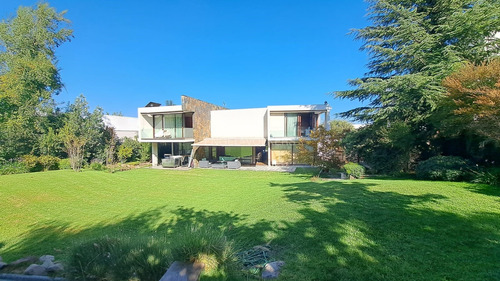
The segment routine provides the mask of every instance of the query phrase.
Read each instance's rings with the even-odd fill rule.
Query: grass
[[[70,248],[79,243],[101,237],[122,237],[175,235],[190,225],[199,224],[218,225],[230,238],[242,242],[239,247],[246,248],[269,242],[279,249],[277,258],[286,261],[281,280],[500,280],[500,189],[478,184],[382,179],[373,179],[342,181],[311,180],[308,175],[262,172],[194,169],[189,171],[142,169],[129,171],[114,173],[91,171],[76,173],[68,170],[0,176],[0,254],[6,262],[29,255],[53,254],[58,259],[67,259]]]

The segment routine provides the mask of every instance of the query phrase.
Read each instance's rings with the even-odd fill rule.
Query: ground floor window
[[[166,154],[167,155],[181,155],[188,156],[191,154],[192,146],[193,142],[171,142],[169,143],[158,143],[158,154],[159,158],[164,158]]]
[[[198,147],[195,157],[198,160],[207,160],[213,162],[222,161],[222,159],[237,159],[243,164],[252,165],[258,162],[267,162],[267,156],[265,153],[265,147],[237,147],[229,146],[225,147],[219,146],[209,146],[205,147]]]
[[[304,164],[299,161],[298,156],[299,144],[293,143],[270,143],[271,163],[273,165],[287,165]]]

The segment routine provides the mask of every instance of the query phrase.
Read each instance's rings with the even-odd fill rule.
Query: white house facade
[[[166,106],[144,107],[138,109],[139,127],[139,141],[153,143],[152,164],[158,166],[162,157],[174,155],[182,158],[184,163],[195,168],[200,163],[216,163],[237,159],[242,165],[290,165],[301,164],[296,157],[300,138],[308,138],[310,132],[319,126],[328,126],[330,108],[329,104],[308,105],[270,106],[262,108],[237,109],[231,110],[198,100],[183,96],[183,104],[178,106]]]

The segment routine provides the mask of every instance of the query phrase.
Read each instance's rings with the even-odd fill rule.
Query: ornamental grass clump
[[[171,262],[171,256],[168,251],[166,238],[140,237],[136,237],[132,238],[128,237],[105,237],[85,242],[75,247],[72,252],[69,261],[69,276],[70,280],[97,280],[101,281],[138,280],[159,280],[167,270]]]
[[[216,226],[194,225],[186,228],[170,237],[172,242],[171,247],[172,259],[184,262],[199,262],[204,264],[204,275],[224,280],[233,277],[237,274],[238,262],[234,242],[228,239],[220,229]]]

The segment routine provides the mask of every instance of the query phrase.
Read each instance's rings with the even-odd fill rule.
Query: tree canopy
[[[369,163],[374,169],[389,172],[409,171],[417,161],[439,154],[441,148],[435,140],[442,136],[439,122],[433,122],[441,117],[443,101],[447,99],[447,90],[442,81],[468,62],[475,64],[488,60],[500,54],[500,38],[494,36],[500,30],[500,6],[497,0],[416,0],[369,0],[369,15],[372,25],[352,31],[356,39],[363,42],[361,49],[369,54],[368,71],[364,76],[348,81],[354,89],[335,93],[336,97],[364,101],[367,105],[342,113],[341,116],[366,122],[368,126],[347,136],[345,143],[351,152]]]
[[[374,25],[352,31],[357,39],[363,41],[362,49],[370,55],[368,66],[369,71],[364,77],[351,80],[350,84],[356,89],[346,91],[336,92],[337,97],[360,100],[369,102],[368,106],[354,109],[344,113],[343,117],[352,117],[364,121],[397,120],[417,122],[429,116],[445,93],[441,81],[465,61],[477,63],[500,52],[500,40],[494,38],[494,34],[500,30],[500,6],[497,0],[478,0],[474,1],[454,0],[435,1],[431,0],[410,1],[406,0],[371,0],[368,14]]]
[[[444,79],[443,84],[447,91],[449,99],[452,102],[451,107],[455,118],[450,118],[460,124],[462,128],[466,128],[478,134],[500,143],[500,58],[496,58],[490,62],[484,62],[478,65],[470,63],[451,75]]]
[[[47,133],[47,116],[53,113],[55,109],[52,99],[53,95],[58,94],[63,86],[59,73],[55,49],[63,43],[70,40],[72,36],[72,30],[67,27],[69,22],[64,16],[64,12],[59,13],[47,4],[42,3],[34,7],[19,7],[15,18],[0,22],[0,158],[9,159],[32,151],[36,147],[41,134]]]

